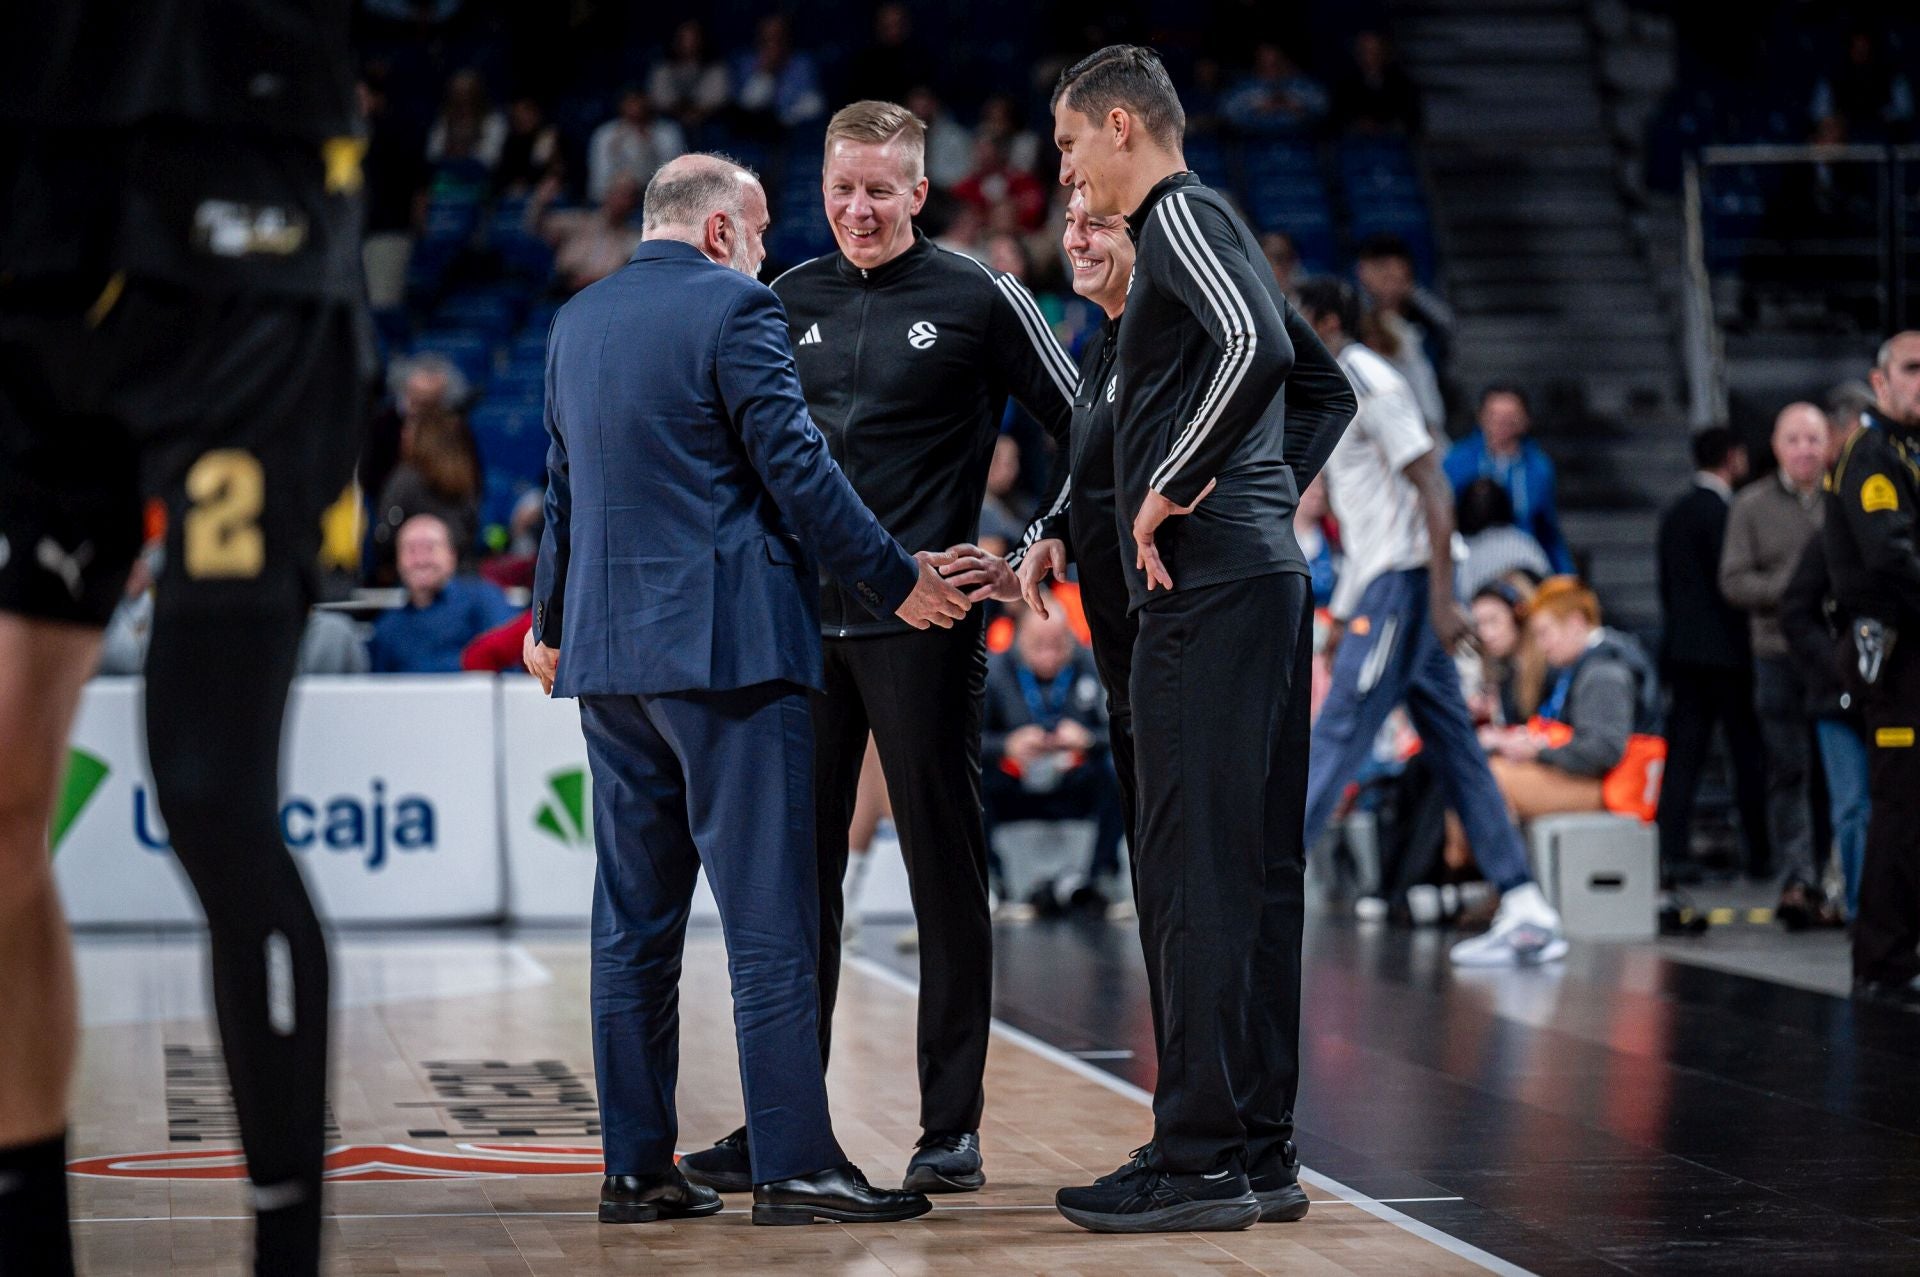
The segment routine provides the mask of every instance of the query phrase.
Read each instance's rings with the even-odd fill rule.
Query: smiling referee
[[[803,393],[840,469],[885,528],[910,551],[960,551],[943,573],[973,600],[1018,597],[1011,567],[975,546],[987,471],[1007,398],[1018,400],[1058,441],[1066,438],[1077,373],[1022,284],[969,258],[937,247],[912,224],[926,197],[923,124],[892,102],[861,101],[843,108],[829,122],[822,184],[826,213],[839,250],[791,269],[771,285],[785,307]],[[814,697],[816,830],[820,899],[821,1046],[827,1054],[839,969],[849,823],[870,730],[891,796],[919,932],[921,967],[917,1046],[922,1132],[905,1186],[923,1192],[971,1191],[985,1184],[978,1135],[990,1017],[992,936],[981,798],[981,735],[985,679],[984,612],[977,608],[950,630],[916,631],[893,619],[881,620],[837,582],[825,581],[821,601],[826,690]],[[745,1132],[738,1131],[681,1162],[688,1177],[722,1192],[749,1188]]]

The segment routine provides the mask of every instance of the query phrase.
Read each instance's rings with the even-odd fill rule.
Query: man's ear
[[[727,241],[730,234],[729,221],[726,214],[717,211],[710,214],[704,225],[702,249],[710,257],[724,264],[730,258],[730,245]]]
[[[1124,150],[1129,147],[1134,130],[1134,122],[1129,112],[1123,107],[1114,107],[1109,111],[1106,121],[1106,130],[1116,149]]]

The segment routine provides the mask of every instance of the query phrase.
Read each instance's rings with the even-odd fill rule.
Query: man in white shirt
[[[675,121],[656,117],[646,92],[632,86],[622,93],[617,116],[598,127],[590,139],[588,161],[588,196],[595,203],[604,202],[617,179],[628,177],[642,190],[658,169],[687,151],[684,133]]]
[[[1321,472],[1341,531],[1347,559],[1331,602],[1332,685],[1312,735],[1305,832],[1309,846],[1326,822],[1342,789],[1358,771],[1385,717],[1404,701],[1452,809],[1459,815],[1481,869],[1503,895],[1491,931],[1454,947],[1453,960],[1459,965],[1492,966],[1555,961],[1568,950],[1558,916],[1532,879],[1524,849],[1474,733],[1451,654],[1468,636],[1470,621],[1453,596],[1451,487],[1439,467],[1431,439],[1407,381],[1384,359],[1353,340],[1361,319],[1355,290],[1338,280],[1316,278],[1299,286],[1298,307],[1339,361],[1359,400],[1358,414]]]

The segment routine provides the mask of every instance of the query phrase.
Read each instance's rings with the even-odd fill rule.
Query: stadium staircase
[[[1660,505],[1682,488],[1690,469],[1677,315],[1667,257],[1678,258],[1665,224],[1648,218],[1632,178],[1637,122],[1670,77],[1671,52],[1660,45],[1662,33],[1607,0],[1391,0],[1392,31],[1426,104],[1426,137],[1422,150],[1442,261],[1444,291],[1459,315],[1452,378],[1468,397],[1490,382],[1511,381],[1527,387],[1534,401],[1537,438],[1557,461],[1566,534],[1616,624],[1645,633],[1659,624],[1653,536]],[[1470,426],[1470,402],[1455,413],[1457,429]]]

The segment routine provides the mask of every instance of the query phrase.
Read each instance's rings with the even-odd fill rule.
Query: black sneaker
[[[742,1127],[722,1139],[711,1148],[681,1157],[678,1166],[689,1182],[723,1193],[742,1193],[752,1191],[753,1187],[746,1128]]]
[[[978,1133],[970,1132],[930,1134],[923,1137],[909,1163],[903,1185],[904,1191],[934,1194],[976,1191],[985,1185]]]
[[[1309,1209],[1309,1200],[1298,1182],[1299,1163],[1297,1151],[1291,1140],[1282,1145],[1280,1152],[1250,1169],[1248,1177],[1251,1190],[1260,1207],[1259,1221],[1263,1223],[1294,1222],[1305,1217]]]
[[[1262,1214],[1245,1175],[1230,1168],[1209,1174],[1168,1172],[1151,1166],[1149,1150],[1137,1150],[1132,1161],[1086,1187],[1064,1188],[1056,1193],[1056,1207],[1065,1218],[1088,1231],[1112,1233],[1235,1231],[1251,1227]]]

